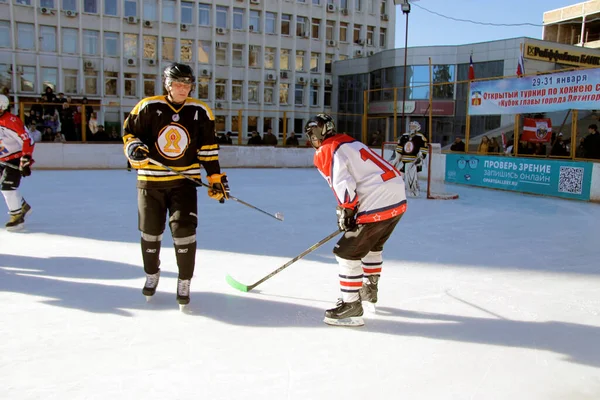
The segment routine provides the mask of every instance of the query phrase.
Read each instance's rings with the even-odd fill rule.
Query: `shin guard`
[[[176,254],[176,258],[179,271],[179,275],[178,278],[182,280],[189,280],[193,277],[195,266],[196,244],[196,237],[195,235],[182,238],[174,238],[174,246]]]
[[[159,271],[160,261],[160,251],[161,245],[162,235],[151,235],[143,233],[142,232],[141,245],[143,262],[144,266],[144,270],[146,274],[155,274]]]

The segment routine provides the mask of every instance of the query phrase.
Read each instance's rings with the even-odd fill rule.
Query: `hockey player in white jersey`
[[[318,114],[304,128],[310,142],[315,149],[314,163],[333,191],[338,203],[336,210],[339,228],[345,232],[335,246],[333,251],[339,264],[339,277],[341,298],[336,307],[326,311],[324,321],[331,325],[359,326],[364,324],[362,301],[367,301],[373,304],[377,302],[378,284],[382,267],[382,254],[383,248],[406,209],[406,202],[404,182],[401,174],[379,155],[360,142],[347,135],[336,133],[333,119],[328,114]]]
[[[398,141],[398,144],[395,151],[395,159],[391,160],[394,166],[404,173],[407,187],[407,193],[412,197],[418,197],[420,194],[420,187],[418,181],[418,174],[422,169],[422,164],[427,155],[427,139],[420,131],[422,126],[416,121],[411,121],[409,125],[409,132],[402,134]]]

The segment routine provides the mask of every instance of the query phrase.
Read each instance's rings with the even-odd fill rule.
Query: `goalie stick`
[[[239,282],[233,278],[229,275],[226,276],[226,280],[228,284],[234,288],[243,292],[248,292],[257,286],[291,265],[297,261],[318,248],[339,234],[341,232],[339,229],[337,230],[313,245],[309,248],[298,255],[280,267],[266,276],[254,283],[250,285],[245,285]]]
[[[199,185],[209,188],[212,186],[206,184],[200,180],[195,179],[184,174],[149,157],[149,162],[185,178]],[[238,202],[248,207],[252,208],[256,210],[280,221],[283,221],[284,218],[282,213],[278,212],[274,214],[272,214],[248,203],[242,200],[231,195],[229,195],[228,198]],[[223,198],[221,202],[224,202]]]

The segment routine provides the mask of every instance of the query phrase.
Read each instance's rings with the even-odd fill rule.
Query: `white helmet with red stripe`
[[[3,95],[0,95],[0,110],[2,111],[4,111],[8,110],[10,103],[10,102],[7,96]]]

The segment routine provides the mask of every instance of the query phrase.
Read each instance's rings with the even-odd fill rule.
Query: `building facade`
[[[317,111],[332,110],[333,86],[332,63],[352,57],[360,58],[394,47],[395,8],[392,0],[246,0],[214,1],[154,0],[0,0],[0,86],[7,88],[16,103],[34,101],[47,87],[76,99],[84,96],[97,104],[99,121],[120,123],[140,98],[163,93],[160,74],[166,64],[175,61],[190,64],[197,73],[198,83],[193,96],[205,101],[214,109],[218,131],[238,133],[240,127],[244,136],[252,130],[282,132],[285,125],[289,131],[299,132],[308,118]]]
[[[600,48],[600,0],[592,0],[545,12],[543,16],[543,33],[542,38],[545,40],[559,43],[592,48]]]

